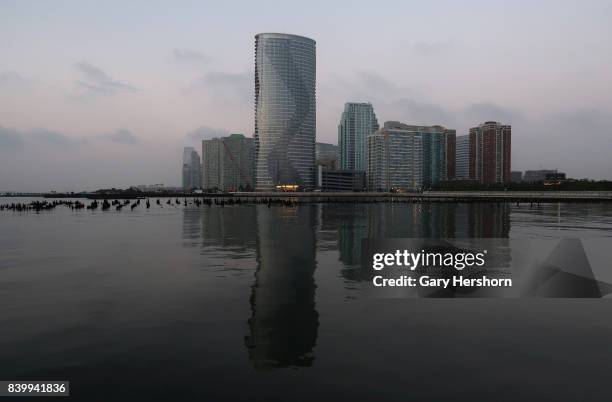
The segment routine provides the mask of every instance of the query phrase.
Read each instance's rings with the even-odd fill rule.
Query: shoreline
[[[86,193],[72,194],[42,194],[38,196],[50,199],[57,198],[115,199],[158,198],[195,198],[242,201],[281,200],[291,199],[303,202],[441,202],[507,202],[526,203],[555,202],[612,202],[612,191],[427,191],[425,192],[403,193],[351,192],[247,192],[225,193],[163,193],[149,192],[105,194]]]

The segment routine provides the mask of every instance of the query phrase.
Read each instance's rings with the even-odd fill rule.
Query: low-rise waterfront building
[[[511,171],[511,182],[514,183],[518,183],[522,182],[523,178],[522,177],[523,174],[522,171]]]
[[[365,180],[366,176],[364,171],[342,169],[338,170],[329,169],[319,165],[317,169],[317,188],[324,192],[359,192],[364,190],[366,186]]]
[[[524,182],[533,183],[538,182],[542,182],[547,179],[546,178],[546,174],[556,174],[558,170],[551,170],[542,169],[538,170],[526,170],[523,179]]]

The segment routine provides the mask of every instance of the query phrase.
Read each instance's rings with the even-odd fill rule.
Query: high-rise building
[[[385,122],[383,127],[368,137],[368,159],[367,174],[368,190],[373,191],[417,191],[422,188],[423,156],[422,133],[410,126],[397,122]]]
[[[419,137],[422,148],[420,152],[420,165],[422,170],[420,176],[420,183],[419,187],[427,188],[441,181],[445,181],[455,176],[455,147],[456,135],[455,130],[449,129],[438,125],[434,126],[427,126],[409,125],[397,122],[385,122],[385,128],[389,130],[399,130],[405,134],[411,134]],[[376,144],[376,140],[373,140],[373,144]]]
[[[198,154],[193,147],[185,147],[183,154],[182,177],[182,185],[183,189],[188,190],[201,187],[201,169],[200,158]]]
[[[452,129],[445,129],[446,153],[446,180],[450,180],[455,179],[456,175],[456,130]]]
[[[511,126],[492,121],[488,121],[476,127],[470,129],[469,172],[470,179],[476,180],[482,183],[504,183],[510,181],[511,163]]]
[[[456,136],[456,173],[455,178],[459,180],[469,180],[469,154],[470,146],[469,139],[470,139],[469,135]]]
[[[346,103],[338,128],[339,166],[340,169],[360,170],[364,172],[367,168],[367,158],[368,142],[367,137],[379,129],[379,125],[371,103]]]
[[[253,189],[253,165],[254,161],[253,156],[254,142],[252,138],[248,138],[241,134],[232,134],[227,137],[215,138],[203,141],[202,148],[204,175],[203,188],[208,189],[217,189],[230,192],[235,191],[244,191]]]
[[[293,189],[313,190],[315,184],[315,145],[316,123],[316,46],[314,40],[302,36],[274,33],[263,33],[255,35],[255,190],[262,191]]]
[[[332,144],[316,142],[315,147],[315,156],[316,166],[323,166],[329,169],[337,169],[338,146]]]
[[[254,139],[248,138],[241,134],[231,134],[230,136],[222,138],[222,142],[223,148],[222,153],[222,190],[227,191],[253,190]]]
[[[221,162],[222,158],[221,154],[222,146],[220,138],[212,138],[214,139],[202,140],[202,159],[203,177],[202,186],[204,190],[220,190],[222,187],[222,174],[221,176],[222,168]]]
[[[455,151],[456,131],[437,125],[435,126],[407,126],[407,129],[413,130],[422,133],[423,157],[422,163],[423,169],[422,177],[423,185],[426,188],[441,181],[445,181],[454,178],[455,174]]]

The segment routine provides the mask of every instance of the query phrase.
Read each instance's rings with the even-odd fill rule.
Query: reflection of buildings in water
[[[361,240],[368,237],[368,222],[367,218],[370,205],[358,204],[352,204],[343,209],[338,210],[338,241],[339,259],[347,265],[353,265],[360,264],[361,260]]]
[[[368,238],[418,237],[419,237],[420,231],[419,221],[421,204],[408,204],[390,203],[388,204],[372,204],[367,212],[368,226]]]
[[[339,258],[344,264],[341,274],[346,280],[353,281],[370,280],[370,273],[361,269],[362,247],[362,238],[385,238],[422,237],[421,204],[376,204],[347,204],[338,209],[338,244]]]
[[[201,231],[202,223],[200,219],[201,212],[197,209],[185,208],[183,210],[183,215],[182,236],[183,240],[189,240],[193,242],[199,239]]]
[[[237,205],[224,207],[212,206],[205,206],[195,211],[201,219],[201,232],[204,240],[225,247],[230,246],[250,248],[254,248],[257,240],[257,223],[255,211],[256,206],[252,205]]]
[[[455,221],[456,226],[455,237],[495,238],[508,238],[510,230],[510,204],[506,203],[466,203],[462,204],[456,204]]]
[[[337,226],[339,258],[345,265],[341,275],[348,280],[369,280],[372,272],[360,269],[362,255],[361,242],[362,238],[421,238],[490,237],[507,238],[510,230],[510,205],[505,203],[436,203],[392,204],[379,203],[375,204],[346,204],[323,206],[323,219],[334,219]]]
[[[313,349],[316,343],[319,323],[318,314],[315,308],[315,282],[313,277],[316,264],[316,243],[315,230],[317,209],[312,206],[290,207],[267,207],[261,204],[257,209],[257,254],[258,266],[250,300],[252,313],[248,322],[250,333],[245,339],[251,361],[256,369],[265,369],[294,366],[310,366],[314,360]]]
[[[428,203],[426,204],[422,204],[421,211],[421,215],[422,229],[420,237],[427,238],[450,238],[455,237],[456,228],[455,225],[455,219],[456,209],[458,204],[454,203]]]

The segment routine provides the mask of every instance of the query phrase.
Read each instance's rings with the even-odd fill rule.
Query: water
[[[427,401],[579,400],[610,401],[609,370],[612,366],[612,302],[608,299],[374,299],[364,296],[365,283],[359,279],[361,237],[466,237],[554,238],[573,237],[602,239],[601,259],[590,262],[606,270],[609,264],[606,254],[612,242],[612,204],[545,204],[532,208],[505,204],[319,204],[288,207],[257,205],[196,207],[168,206],[104,212],[63,208],[41,213],[0,212],[0,379],[54,379],[71,381],[71,400],[110,401],[360,400]],[[0,203],[16,201],[0,198]]]

